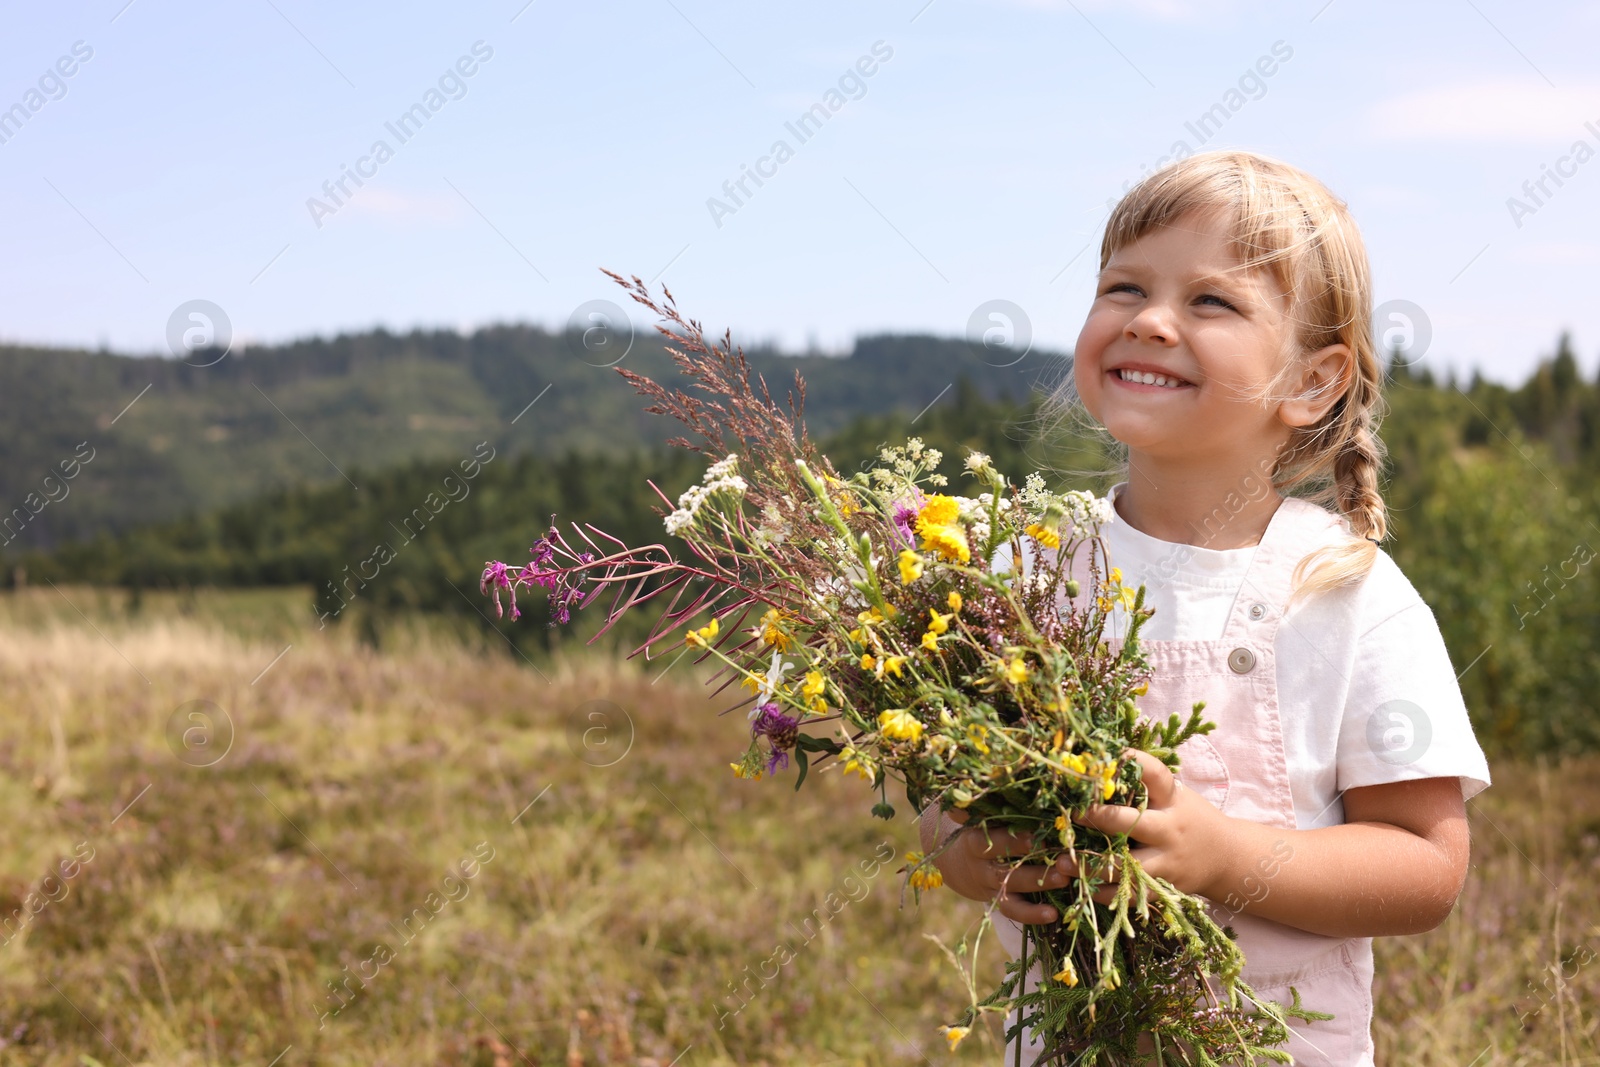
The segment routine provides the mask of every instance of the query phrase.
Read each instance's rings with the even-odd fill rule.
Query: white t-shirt
[[[1457,777],[1467,800],[1491,784],[1487,762],[1473,732],[1456,677],[1433,613],[1391,558],[1380,549],[1369,575],[1358,585],[1299,602],[1284,616],[1276,637],[1277,692],[1287,766],[1299,830],[1343,823],[1342,793],[1349,788],[1436,777]],[[1141,631],[1142,641],[1220,640],[1256,547],[1218,550],[1162,541],[1133,528],[1113,509],[1113,518],[1100,529],[1111,565],[1120,568],[1126,587],[1146,586],[1146,605],[1156,610]]]

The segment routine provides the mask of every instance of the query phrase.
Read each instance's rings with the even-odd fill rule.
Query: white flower
[[[967,456],[965,462],[966,469],[970,471],[977,471],[990,463],[990,457],[985,453],[974,451]]]
[[[710,480],[720,479],[734,473],[737,468],[738,456],[730,453],[727,457],[708,468],[706,477]]]
[[[724,459],[712,465],[708,470],[704,485],[693,485],[678,498],[679,509],[668,516],[665,522],[667,533],[676,535],[693,526],[697,518],[699,510],[708,498],[719,492],[726,492],[741,497],[748,488],[744,479],[735,473],[737,465],[737,455],[731,454]]]
[[[746,717],[753,720],[757,716],[759,707],[770,701],[781,684],[785,672],[795,666],[794,661],[783,658],[781,652],[775,651],[764,682],[756,697],[756,706],[752,708]],[[759,637],[759,627],[756,633]]]
[[[792,525],[784,519],[775,505],[767,504],[762,512],[762,522],[751,540],[759,547],[782,544],[792,533]]]

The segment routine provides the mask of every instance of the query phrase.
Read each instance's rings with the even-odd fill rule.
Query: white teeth
[[[1162,375],[1128,369],[1123,369],[1118,372],[1122,380],[1173,388],[1181,387],[1181,381],[1174,379],[1170,379]]]

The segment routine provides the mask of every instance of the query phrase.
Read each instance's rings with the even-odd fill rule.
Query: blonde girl
[[[1490,783],[1435,617],[1380,545],[1387,531],[1376,429],[1383,371],[1371,340],[1371,286],[1365,248],[1344,204],[1313,177],[1283,163],[1245,152],[1214,152],[1187,158],[1149,177],[1120,202],[1106,225],[1094,300],[1074,351],[1073,402],[1126,449],[1126,477],[1109,494],[1116,516],[1101,532],[1126,585],[1146,584],[1155,615],[1142,632],[1155,674],[1141,709],[1158,720],[1203,699],[1217,730],[1184,746],[1178,777],[1140,753],[1150,797],[1146,811],[1111,805],[1092,810],[1084,824],[1132,837],[1146,870],[1212,902],[1214,915],[1236,931],[1247,958],[1246,978],[1263,996],[1289,1003],[1291,987],[1332,1020],[1295,1024],[1289,1050],[1298,1065],[1371,1066],[1372,938],[1431,930],[1450,914],[1465,878],[1470,850],[1463,802]],[[1023,895],[1077,876],[1067,865],[1012,867],[1006,858],[1027,851],[1027,838],[1001,833],[961,833],[938,858],[946,884],[974,900],[998,899],[1000,935],[1016,955],[1023,923],[1056,922],[1054,910]],[[934,805],[923,814],[924,844],[930,851],[960,827]],[[1029,1039],[1024,1063],[1040,1051]]]

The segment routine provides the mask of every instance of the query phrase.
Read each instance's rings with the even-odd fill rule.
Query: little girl
[[[1216,731],[1183,745],[1178,776],[1142,753],[1148,810],[1108,805],[1091,810],[1082,823],[1109,833],[1128,833],[1147,871],[1212,902],[1213,917],[1234,929],[1247,960],[1245,978],[1261,996],[1289,1004],[1292,985],[1307,1007],[1335,1015],[1331,1021],[1298,1022],[1287,1047],[1297,1065],[1371,1066],[1372,936],[1426,932],[1447,918],[1463,885],[1470,854],[1463,802],[1490,784],[1442,638],[1429,607],[1378,544],[1387,530],[1373,423],[1383,374],[1370,338],[1371,291],[1365,248],[1344,204],[1312,177],[1280,162],[1241,152],[1214,152],[1187,158],[1151,176],[1126,195],[1107,222],[1095,298],[1074,351],[1073,381],[1080,406],[1127,449],[1126,479],[1110,491],[1115,516],[1100,532],[1125,586],[1145,585],[1154,615],[1141,633],[1153,674],[1140,710],[1158,721],[1203,700]],[[948,886],[975,900],[999,898],[997,928],[1013,957],[1020,952],[1022,924],[1057,921],[1055,910],[1021,895],[1076,877],[1064,857],[1051,867],[1008,864],[1031,844],[1023,834],[963,832],[936,859]],[[922,820],[924,847],[931,852],[960,827],[931,804]],[[1041,1051],[1029,1030],[1024,1063]]]

